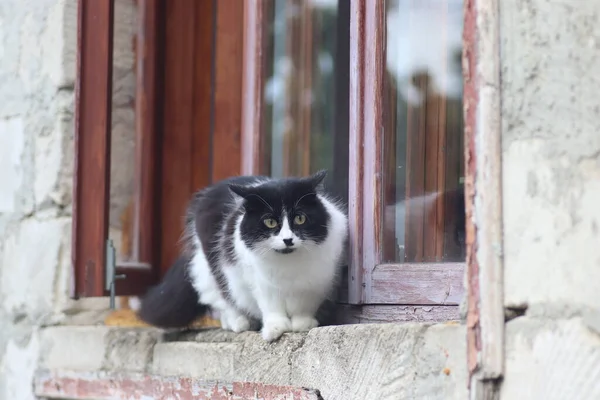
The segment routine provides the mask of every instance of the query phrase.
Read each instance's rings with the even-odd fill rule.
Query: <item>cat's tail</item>
[[[145,295],[141,300],[138,313],[139,318],[145,322],[151,325],[163,328],[179,328],[188,326],[197,318],[207,313],[208,307],[199,303],[199,295],[193,287],[187,275],[187,271],[189,259],[181,255],[166,273],[160,284],[149,289]]]

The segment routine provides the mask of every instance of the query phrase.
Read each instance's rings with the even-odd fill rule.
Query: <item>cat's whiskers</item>
[[[294,204],[294,208],[296,208],[300,201],[304,198],[310,195],[316,195],[316,193],[314,192],[309,193],[305,194],[298,199],[296,201]]]
[[[260,201],[268,207],[271,211],[272,212],[274,212],[274,210],[272,206],[262,197],[258,194],[255,193],[251,194],[247,197],[255,196],[258,197]]]

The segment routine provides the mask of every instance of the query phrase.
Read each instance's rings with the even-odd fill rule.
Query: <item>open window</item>
[[[74,294],[78,296],[107,296],[106,273],[107,239],[117,248],[116,295],[141,294],[164,274],[178,254],[185,206],[193,192],[219,179],[238,174],[305,175],[326,167],[329,171],[326,186],[349,206],[350,236],[345,283],[339,301],[345,305],[344,322],[439,321],[458,318],[458,305],[463,295],[465,240],[462,73],[461,68],[463,11],[461,0],[261,0],[237,1],[141,0],[133,5],[136,17],[125,21],[126,9],[115,13],[122,1],[88,2],[79,1],[79,59],[76,138],[77,154],[74,220]],[[115,94],[115,32],[128,27],[137,44],[131,48],[136,83],[129,100],[133,130],[115,132]]]
[[[157,262],[155,240],[158,229],[155,217],[155,162],[157,136],[156,121],[156,85],[147,83],[156,80],[155,32],[149,30],[150,37],[143,41],[140,50],[145,55],[138,60],[141,73],[137,76],[146,82],[137,81],[137,87],[128,93],[121,93],[125,99],[121,101],[113,96],[113,78],[119,74],[113,74],[114,60],[113,47],[115,5],[114,1],[96,2],[79,1],[78,74],[76,93],[76,118],[75,141],[76,150],[73,222],[73,254],[74,278],[72,293],[73,297],[106,295],[112,281],[106,273],[123,278],[119,283],[119,293],[124,294],[139,294],[156,281]],[[135,128],[130,130],[112,126],[115,111],[124,113],[123,122],[130,122],[127,113],[134,115]],[[156,20],[156,10],[148,6],[142,21],[144,30]],[[112,250],[115,243],[119,250],[114,258],[115,268],[109,271],[106,267],[113,260]],[[125,151],[132,152],[124,157],[113,149],[122,150],[119,146],[124,146]],[[133,96],[138,100],[134,106],[126,100]],[[129,62],[128,56],[122,56],[118,61]],[[115,155],[120,163],[110,163]],[[117,164],[118,169],[111,170],[111,164]]]
[[[142,294],[162,277],[178,255],[185,207],[194,192],[216,180],[240,173],[240,145],[243,11],[236,0],[205,1],[125,0],[88,1],[80,0],[78,4],[78,58],[75,141],[76,149],[73,238],[73,297],[109,296],[111,277],[115,277],[115,294],[125,296]],[[115,268],[110,264],[114,247]]]

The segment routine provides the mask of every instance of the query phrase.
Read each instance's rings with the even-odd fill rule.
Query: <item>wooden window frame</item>
[[[463,281],[465,263],[384,263],[381,251],[383,238],[381,226],[384,202],[382,198],[383,160],[384,93],[385,41],[385,0],[351,0],[350,38],[351,69],[350,80],[350,148],[349,207],[350,233],[355,239],[351,251],[348,298],[351,304],[385,304],[431,306],[458,306],[464,294]],[[363,165],[362,170],[355,170],[352,166]]]
[[[203,1],[187,0],[137,0],[138,22],[135,45],[136,87],[135,115],[136,119],[135,190],[133,224],[133,262],[117,262],[115,273],[125,277],[115,281],[116,295],[125,296],[142,294],[165,274],[179,254],[184,210],[193,193],[215,181],[240,173],[241,140],[242,28],[243,11],[236,0]],[[98,1],[78,0],[78,53],[75,114],[75,166],[74,171],[72,245],[72,270],[71,297],[101,297],[109,294],[106,283],[106,263],[109,216],[112,83],[114,11],[114,0]],[[212,157],[225,152],[230,157]]]
[[[177,166],[166,172],[165,164],[177,163],[187,174],[192,173],[195,187],[232,175],[258,173],[263,146],[262,120],[267,8],[270,0],[248,0],[243,3],[243,9],[231,13],[237,4],[221,1],[215,13],[214,63],[230,68],[214,68],[212,102],[208,112],[211,116],[210,136],[194,135],[202,130],[192,108],[176,108],[176,101],[196,104],[199,100],[190,92],[186,98],[183,83],[164,81],[166,101],[158,103],[162,86],[158,59],[161,52],[161,33],[170,26],[182,35],[199,35],[198,25],[193,29],[193,18],[186,24],[173,24],[158,18],[164,0],[144,0],[139,2],[140,12],[138,37],[136,118],[138,205],[137,225],[145,223],[139,238],[140,265],[120,265],[116,272],[131,278],[116,282],[119,295],[141,294],[163,274],[173,260],[176,249],[173,240],[181,226],[169,222],[165,215],[185,201],[187,195],[199,187],[181,189],[175,199],[170,200],[171,190],[157,201],[156,190],[172,181]],[[349,210],[350,240],[347,301],[353,320],[401,320],[412,317],[396,315],[394,310],[410,308],[407,313],[418,314],[425,309],[430,320],[458,319],[458,305],[464,293],[463,282],[465,263],[382,264],[381,246],[382,184],[383,94],[385,51],[385,0],[350,0],[349,129]],[[79,42],[75,140],[76,150],[73,239],[74,297],[106,295],[104,270],[108,219],[112,36],[114,0],[98,3],[79,0]],[[193,151],[186,163],[178,161],[177,140],[164,141],[163,134],[183,119],[188,122],[185,128],[171,130],[184,134],[178,142],[185,143],[191,140]],[[208,172],[199,177],[192,159],[196,155],[203,160],[210,158]],[[216,150],[241,155],[239,160],[212,157]],[[196,67],[185,69],[195,82],[205,75]],[[187,54],[181,41],[181,49],[172,46],[169,50]],[[158,207],[162,218],[153,218]],[[162,180],[151,179],[158,172]],[[177,221],[177,216],[171,215],[169,219]],[[188,47],[201,46],[192,42]]]
[[[501,147],[499,32],[498,1],[465,0],[464,11],[463,54],[465,94],[465,164],[467,268],[467,344],[470,387],[472,392],[485,394],[499,382],[503,374],[504,321],[502,269]],[[110,155],[112,43],[113,0],[95,2],[78,0],[78,49],[75,114],[75,154],[72,238],[72,297],[105,295],[104,271],[108,218]],[[381,214],[380,203],[375,196],[350,203],[351,234],[354,238],[351,250],[349,293],[348,321],[355,322],[412,320],[431,321],[457,319],[456,300],[462,296],[464,263],[457,263],[450,276],[446,275],[448,264],[396,264],[378,265],[381,255],[364,249],[378,240],[376,227],[364,227],[363,218]],[[371,128],[374,132],[382,130],[381,85],[361,86],[362,81],[381,83],[382,77],[378,69],[385,58],[382,43],[383,0],[351,0],[351,103],[350,134],[352,163],[365,162],[365,169],[352,170],[350,193],[359,193],[362,189],[381,184],[380,176],[366,174],[381,172],[376,153],[368,152],[381,139],[365,136]],[[254,173],[261,160],[261,120],[263,76],[264,8],[268,0],[245,0],[243,12],[243,61],[241,103],[241,135],[230,134],[230,141],[241,140],[241,173]],[[162,115],[155,102],[162,84],[152,77],[160,70],[153,62],[160,52],[158,36],[163,28],[157,18],[162,0],[137,0],[144,10],[139,22],[143,34],[137,39],[145,61],[138,62],[139,105],[136,110],[140,148],[151,149],[156,146],[156,134],[163,122],[152,124],[153,113]],[[145,289],[155,277],[146,272],[129,287],[121,285],[122,293],[135,293]],[[382,295],[377,292],[381,286],[390,299],[424,303],[432,306],[397,304],[367,304]],[[141,193],[152,193],[153,182],[146,182],[150,169],[141,174]],[[460,285],[451,302],[446,295],[448,283]],[[147,164],[152,150],[144,150],[142,156]],[[153,209],[152,201],[140,206],[141,210]],[[241,28],[230,21],[223,27]],[[379,46],[364,46],[374,39]],[[234,105],[241,99],[234,97],[230,100]],[[142,131],[150,136],[139,137]],[[475,213],[476,198],[479,212]],[[233,163],[231,171],[239,167]]]
[[[385,0],[350,0],[349,154],[348,207],[350,238],[347,304],[347,314],[343,319],[350,322],[416,320],[440,321],[458,318],[458,306],[465,293],[463,281],[465,262],[443,263],[383,263],[381,223],[382,209],[383,141],[385,37]],[[242,174],[255,174],[260,172],[263,122],[262,117],[266,34],[265,30],[268,0],[244,1],[244,67],[242,119]]]
[[[110,184],[110,166],[113,46],[114,0],[95,2],[78,0],[78,49],[75,112],[75,154],[73,198],[72,253],[73,280],[71,286],[71,298],[107,296],[106,271]],[[157,37],[158,0],[140,0],[139,34],[137,43],[138,55],[137,59],[136,126],[135,204],[133,249],[137,262],[117,263],[115,274],[127,277],[117,282],[119,295],[135,295],[143,293],[147,287],[156,281],[156,253],[155,198],[156,188],[154,176],[157,135],[156,120]]]
[[[166,8],[164,74],[164,101],[161,112],[163,116],[162,131],[161,208],[159,217],[161,221],[160,257],[161,277],[165,274],[181,252],[181,239],[185,209],[195,191],[226,177],[240,173],[240,142],[242,65],[242,11],[237,0],[212,0],[208,1],[188,0],[160,0]],[[219,157],[214,154],[227,154],[227,157]]]

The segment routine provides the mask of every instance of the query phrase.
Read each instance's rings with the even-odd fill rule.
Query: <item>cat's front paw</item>
[[[318,326],[318,321],[314,317],[310,316],[292,316],[291,320],[292,326],[292,330],[295,332],[300,332],[307,331]]]
[[[235,317],[230,323],[231,329],[233,332],[238,333],[244,332],[250,330],[251,326],[250,322],[248,318],[242,315]]]
[[[281,315],[274,315],[268,317],[264,319],[263,327],[261,332],[263,339],[269,342],[275,341],[281,337],[283,333],[291,331],[292,325],[290,320],[287,316]]]
[[[221,317],[221,325],[223,329],[232,331],[236,333],[244,332],[250,330],[251,326],[250,320],[244,315],[232,310],[227,310]]]

